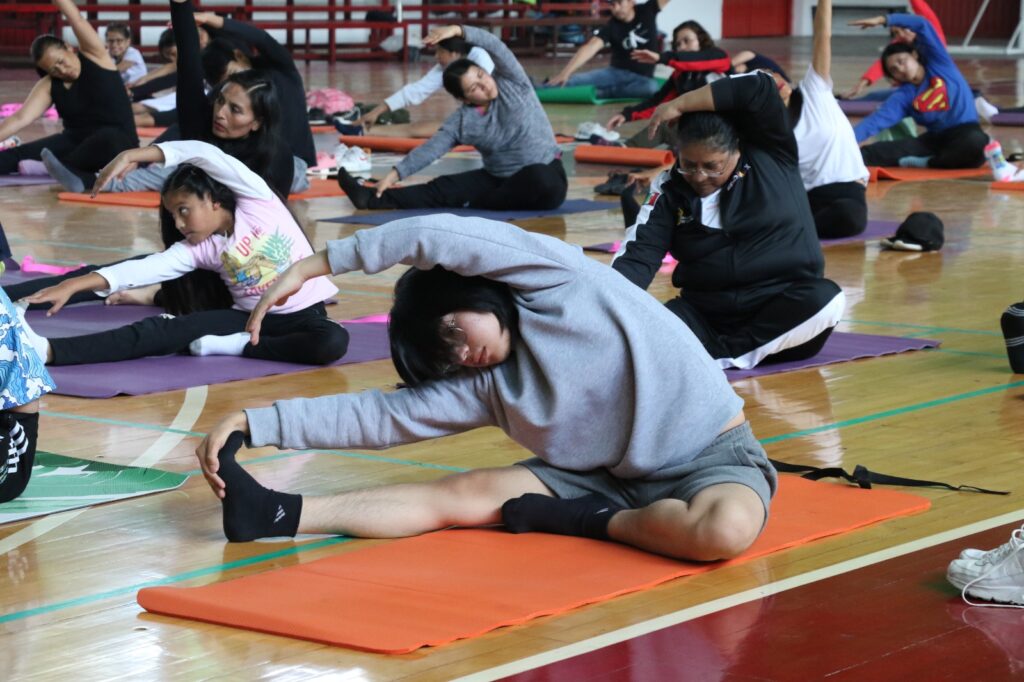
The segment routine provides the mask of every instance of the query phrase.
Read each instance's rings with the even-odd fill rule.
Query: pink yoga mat
[[[170,355],[117,362],[48,368],[57,386],[56,394],[94,398],[112,397],[119,394],[138,395],[316,369],[320,366],[221,356],[195,357],[187,355]],[[70,306],[51,318],[46,318],[44,311],[29,311],[26,316],[30,324],[44,336],[61,337],[89,334],[129,324],[149,316],[162,313],[162,309],[148,306],[107,306],[89,303]],[[343,322],[350,335],[348,352],[334,366],[387,359],[391,353],[385,323],[354,320]]]

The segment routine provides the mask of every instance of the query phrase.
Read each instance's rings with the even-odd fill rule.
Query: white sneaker
[[[0,151],[11,149],[21,145],[21,138],[15,135],[0,141]]]
[[[995,563],[999,561],[1009,553],[1018,550],[1024,543],[1024,526],[1022,529],[1018,529],[1013,532],[1009,541],[998,547],[991,550],[984,550],[971,548],[963,549],[958,558],[962,560],[981,561],[985,561],[989,563]]]
[[[364,148],[354,146],[347,149],[338,161],[338,167],[343,168],[352,175],[367,174],[372,170],[372,163],[370,155]]]
[[[575,139],[583,141],[589,141],[592,136],[596,135],[608,141],[613,142],[618,141],[621,137],[618,132],[610,131],[597,122],[582,122],[579,126],[575,135]]]
[[[999,113],[998,108],[986,100],[983,96],[979,95],[974,100],[976,112],[983,122],[990,123],[992,118]]]
[[[1015,607],[1024,607],[1024,544],[1024,526],[1013,533],[1009,542],[977,559],[957,559],[951,562],[947,572],[947,578],[951,584],[961,589],[963,598],[967,603],[974,604],[968,597],[985,600]]]

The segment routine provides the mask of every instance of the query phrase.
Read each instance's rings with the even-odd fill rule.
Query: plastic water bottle
[[[990,166],[995,180],[999,182],[1006,182],[1011,180],[1015,174],[1016,168],[1005,159],[1000,143],[996,140],[992,140],[984,147],[984,155]]]

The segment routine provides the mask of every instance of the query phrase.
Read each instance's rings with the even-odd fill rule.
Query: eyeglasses
[[[453,316],[446,318],[442,318],[441,322],[440,337],[447,347],[448,355],[447,364],[445,370],[445,374],[458,369],[463,358],[461,352],[467,345],[467,336],[464,330],[458,327]]]
[[[685,177],[694,177],[702,175],[709,178],[717,178],[722,176],[726,173],[726,169],[724,168],[717,170],[709,170],[701,168],[690,168],[677,165],[676,172]]]

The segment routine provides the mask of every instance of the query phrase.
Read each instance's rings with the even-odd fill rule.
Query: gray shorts
[[[749,423],[745,422],[719,436],[693,460],[657,471],[657,479],[624,479],[615,477],[605,469],[586,471],[572,471],[558,468],[538,458],[534,458],[517,463],[527,468],[560,498],[571,499],[594,493],[600,494],[627,508],[642,508],[658,500],[670,498],[690,502],[695,495],[704,489],[717,484],[736,483],[749,487],[759,495],[767,513],[777,486],[777,475],[764,450],[751,431]]]

